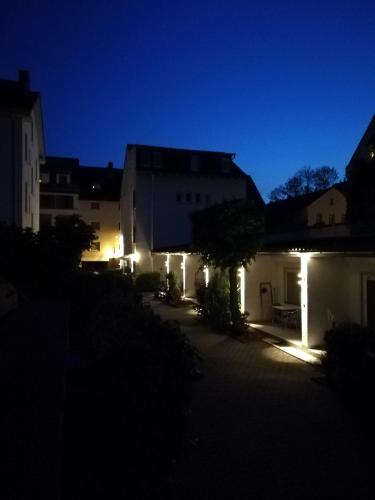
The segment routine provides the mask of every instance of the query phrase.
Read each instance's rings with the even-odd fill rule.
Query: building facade
[[[122,174],[122,170],[114,168],[112,162],[108,163],[107,167],[97,167],[81,166],[78,159],[59,157],[47,157],[46,162],[41,171],[40,221],[41,227],[54,225],[56,216],[64,216],[76,214],[82,217],[84,221],[92,226],[98,236],[97,240],[89,251],[85,251],[82,257],[83,266],[105,266],[110,262],[117,265],[113,260],[117,261],[123,253],[120,237],[120,193]]]
[[[121,227],[124,244],[124,257],[127,265],[138,272],[146,272],[173,269],[166,265],[164,257],[159,257],[169,251],[182,259],[181,250],[191,246],[191,229],[190,214],[215,203],[219,203],[225,200],[251,198],[257,203],[262,204],[263,202],[250,176],[246,175],[234,162],[234,155],[229,153],[180,149],[139,145],[127,145],[125,164],[121,195]],[[182,262],[178,262],[177,269],[181,268]]]
[[[40,167],[45,160],[44,134],[40,93],[30,90],[30,79],[28,71],[19,71],[19,77],[17,81],[9,80],[0,80],[0,220],[9,224],[14,224],[24,228],[28,227],[35,231],[39,230],[39,183]]]

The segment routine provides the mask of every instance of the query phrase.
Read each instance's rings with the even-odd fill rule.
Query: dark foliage
[[[167,274],[167,283],[166,302],[172,306],[178,306],[181,300],[181,291],[178,285],[177,284],[177,279],[175,273],[171,272]]]
[[[326,350],[326,355],[323,361],[323,366],[328,382],[335,388],[340,390],[348,396],[360,398],[366,394],[369,389],[373,390],[375,379],[375,336],[373,331],[367,328],[354,323],[344,323],[326,332],[325,336]]]
[[[268,195],[271,202],[285,199],[292,198],[331,187],[334,183],[338,181],[338,174],[335,168],[326,166],[314,169],[308,166],[306,166],[299,170],[283,184],[277,187]]]
[[[96,237],[90,225],[86,224],[80,217],[75,215],[66,217],[57,217],[55,226],[42,229],[39,233],[34,233],[30,230],[4,224],[0,224],[0,276],[15,284],[21,290],[31,294],[36,293],[59,293],[69,275],[77,269],[80,262],[83,251],[89,249]]]
[[[86,367],[70,371],[67,392],[67,410],[65,426],[66,444],[65,467],[65,498],[107,498],[132,497],[136,491],[136,498],[166,498],[162,479],[166,477],[172,460],[181,453],[184,436],[185,419],[190,400],[192,374],[196,361],[196,353],[176,323],[162,321],[143,305],[130,279],[109,273],[96,275],[80,274],[72,284],[74,291],[72,306],[72,336],[79,336],[79,342],[72,340],[72,344],[86,360]]]
[[[196,291],[196,295],[198,303],[195,307],[202,319],[211,325],[216,329],[220,330],[224,330],[228,328],[230,324],[230,303],[229,284],[228,279],[216,272],[209,282],[208,287],[204,284],[199,285]]]
[[[136,276],[136,287],[139,292],[153,292],[157,291],[160,286],[160,281],[161,277],[159,272],[151,272],[147,273],[142,273]]]

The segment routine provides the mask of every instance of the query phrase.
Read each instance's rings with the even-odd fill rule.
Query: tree
[[[335,168],[326,166],[314,169],[308,166],[306,166],[299,170],[283,184],[273,189],[269,195],[270,201],[276,201],[296,197],[316,191],[328,188],[338,181],[338,174]]]
[[[217,204],[192,214],[192,232],[194,248],[200,252],[202,263],[223,270],[228,270],[229,274],[231,319],[234,331],[238,331],[241,324],[241,317],[237,287],[237,273],[240,266],[247,267],[254,258],[260,245],[263,228],[263,216],[253,204],[246,200],[234,200]]]

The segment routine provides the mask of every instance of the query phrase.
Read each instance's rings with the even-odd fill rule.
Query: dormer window
[[[162,157],[161,152],[158,151],[154,151],[152,155],[152,160],[153,168],[161,168],[162,164]]]
[[[143,150],[141,153],[141,167],[146,168],[150,168],[151,164],[151,152],[147,150]]]
[[[222,173],[229,173],[230,171],[231,163],[231,159],[226,157],[221,159],[221,169]]]
[[[196,172],[200,171],[200,156],[198,155],[193,155],[191,158],[191,170]]]

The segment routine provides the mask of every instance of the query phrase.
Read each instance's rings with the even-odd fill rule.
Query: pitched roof
[[[136,169],[157,172],[172,172],[178,174],[183,174],[188,173],[192,175],[217,175],[217,174],[230,176],[245,177],[246,175],[233,161],[235,154],[226,152],[208,151],[191,149],[173,148],[158,146],[134,144],[129,144],[126,149],[130,150],[135,147],[137,151],[136,165]]]

